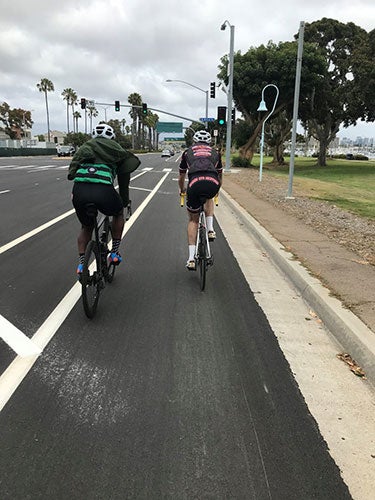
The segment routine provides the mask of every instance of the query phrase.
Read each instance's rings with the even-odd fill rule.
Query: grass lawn
[[[328,201],[342,208],[364,217],[375,219],[375,160],[364,161],[346,160],[327,160],[327,167],[316,167],[316,158],[302,158],[296,157],[292,185],[309,197]],[[263,172],[273,176],[289,177],[289,165],[277,168],[266,166],[272,159],[265,157],[263,161]],[[252,161],[255,166],[259,165],[259,157],[255,156]]]

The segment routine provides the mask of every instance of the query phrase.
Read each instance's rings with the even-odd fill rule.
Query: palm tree
[[[75,132],[79,133],[78,132],[78,119],[81,118],[81,115],[79,111],[75,111],[73,115],[73,116],[75,123]]]
[[[137,107],[132,107],[129,113],[133,120],[132,133],[132,139],[133,143],[132,145],[133,149],[139,149],[140,143],[140,119],[141,114],[142,98],[140,94],[136,93],[133,93],[128,96],[128,102],[133,106],[139,106]],[[136,126],[138,121],[138,127]]]
[[[54,91],[54,84],[50,80],[46,78],[42,78],[40,82],[37,84],[37,88],[38,88],[40,92],[44,92],[45,96],[46,107],[47,119],[48,141],[49,143],[50,141],[50,133],[49,114],[47,94],[47,93],[51,91]]]
[[[76,102],[77,100],[77,95],[75,91],[71,88],[65,88],[61,94],[62,95],[64,100],[66,100],[67,104],[67,132],[70,133],[69,122],[69,105],[72,105],[72,102]]]
[[[85,106],[88,111],[90,122],[90,134],[92,131],[92,119],[93,117],[97,117],[99,113],[97,109],[96,109],[94,105],[89,104]]]

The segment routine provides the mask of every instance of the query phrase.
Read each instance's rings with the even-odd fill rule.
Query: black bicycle
[[[96,205],[91,203],[86,205],[86,213],[93,219],[94,225],[93,239],[88,243],[85,254],[82,274],[80,279],[82,287],[82,300],[85,313],[88,318],[93,318],[96,312],[101,291],[105,288],[106,283],[111,283],[113,280],[116,266],[111,263],[108,265],[108,253],[109,255],[108,243],[111,238],[111,232],[110,217],[99,214]]]

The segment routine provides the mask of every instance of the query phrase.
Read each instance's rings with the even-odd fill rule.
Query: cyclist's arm
[[[186,192],[185,183],[186,172],[182,172],[180,171],[178,182],[179,188],[179,193],[181,194]]]
[[[188,168],[188,165],[186,160],[186,156],[185,151],[182,156],[181,162],[179,166],[179,177],[178,181],[179,189],[180,194],[186,192],[185,185],[185,179]]]

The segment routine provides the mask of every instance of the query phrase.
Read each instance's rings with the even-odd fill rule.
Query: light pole
[[[108,106],[99,106],[104,109],[105,121],[107,124],[107,112]]]
[[[183,83],[194,88],[203,92],[206,94],[206,105],[205,116],[206,120],[205,125],[206,129],[208,126],[208,120],[207,122],[208,114],[208,90],[205,90],[199,87],[188,82],[182,80],[168,79],[167,78],[166,82],[178,82]]]
[[[273,84],[268,84],[263,88],[262,93],[262,99],[258,107],[257,111],[268,111],[264,99],[264,92],[267,87],[274,87],[276,90],[276,94],[272,110],[270,112],[264,120],[262,124],[261,138],[260,149],[260,162],[259,177],[259,181],[262,181],[263,156],[264,138],[264,131],[265,123],[269,118],[272,114],[274,112],[278,97],[279,93],[279,90],[277,86]]]
[[[233,71],[234,49],[234,33],[235,27],[226,20],[221,26],[220,30],[225,30],[227,24],[230,28],[230,42],[229,61],[229,65],[228,69],[229,73],[229,77],[227,97],[227,123],[226,146],[226,156],[225,167],[224,171],[229,172],[230,170],[230,158],[231,142],[232,120],[232,111],[233,89]]]

